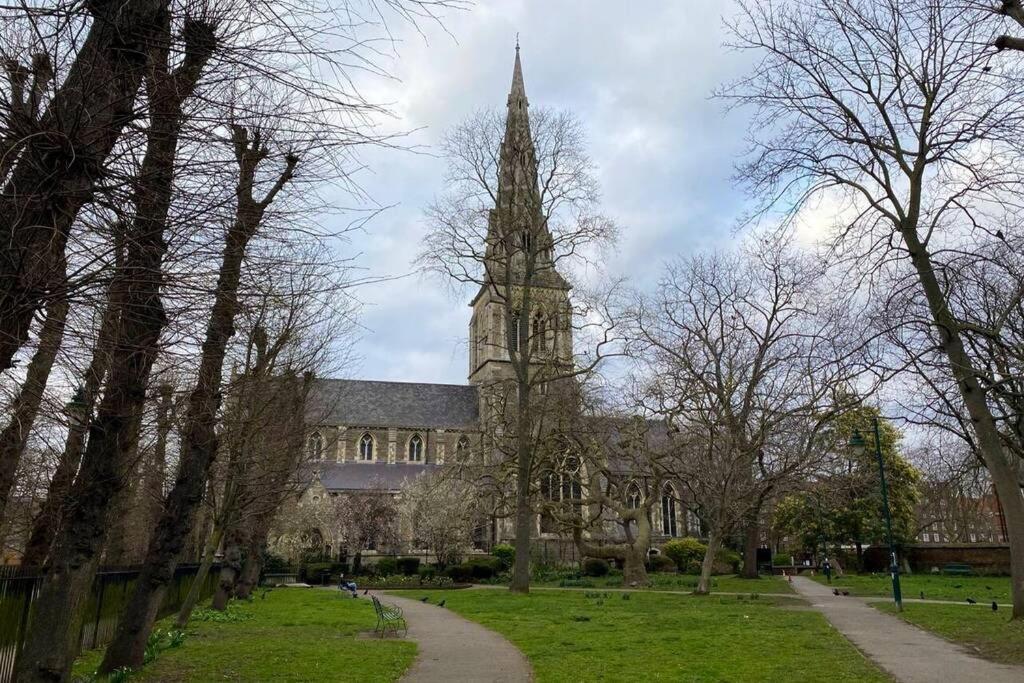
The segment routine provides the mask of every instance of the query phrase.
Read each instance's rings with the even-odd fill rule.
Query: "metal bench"
[[[969,564],[950,563],[943,565],[942,573],[949,575],[972,575],[974,572]]]
[[[376,596],[371,596],[375,611],[378,618],[374,633],[378,633],[382,637],[389,631],[393,632],[397,635],[399,629],[403,629],[403,634],[407,634],[407,625],[402,611],[399,607],[392,605],[385,605],[379,601]]]

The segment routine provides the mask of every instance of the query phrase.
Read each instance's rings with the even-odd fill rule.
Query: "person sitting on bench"
[[[357,587],[355,582],[345,581],[345,576],[342,572],[339,579],[339,590],[347,590],[351,592],[353,598],[358,597],[357,592]]]

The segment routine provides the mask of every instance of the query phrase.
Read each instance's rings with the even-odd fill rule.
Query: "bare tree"
[[[427,268],[457,284],[477,288],[471,332],[471,381],[481,386],[487,413],[481,417],[495,442],[484,447],[513,451],[515,498],[515,562],[510,590],[528,592],[531,531],[535,521],[532,492],[536,490],[534,445],[540,435],[536,405],[541,390],[570,402],[575,394],[574,378],[593,369],[614,347],[614,322],[607,310],[598,311],[568,297],[570,286],[562,272],[573,260],[585,259],[613,240],[616,226],[598,211],[599,195],[591,161],[585,153],[581,125],[569,114],[539,110],[529,113],[518,50],[505,117],[491,111],[481,111],[447,133],[441,145],[448,160],[447,192],[426,210],[429,230],[420,259]],[[588,351],[574,357],[573,328],[578,344]]]
[[[1005,447],[993,409],[986,367],[971,353],[964,322],[952,307],[946,280],[950,255],[976,251],[979,244],[1000,239],[992,225],[1019,225],[1024,92],[1016,78],[1019,60],[990,63],[987,10],[972,10],[932,1],[910,6],[895,0],[860,0],[841,7],[817,0],[796,5],[743,5],[732,35],[736,46],[760,55],[752,74],[722,91],[723,96],[756,109],[752,153],[740,167],[740,175],[752,193],[791,218],[812,201],[827,198],[843,209],[837,217],[836,252],[863,276],[890,276],[885,286],[914,292],[934,332],[935,345],[945,358],[944,374],[952,378],[969,419],[977,449],[991,475],[1005,511],[1010,532],[1014,618],[1024,618],[1024,501],[1012,454]]]
[[[409,534],[433,554],[438,565],[444,567],[457,562],[472,545],[474,532],[481,522],[479,489],[473,483],[459,476],[457,468],[449,471],[426,473],[407,481],[399,493],[399,510],[403,535]]]
[[[856,400],[846,389],[860,368],[839,306],[830,303],[825,279],[809,258],[798,253],[785,235],[768,234],[753,238],[735,252],[693,257],[670,264],[653,296],[640,297],[632,315],[633,352],[645,382],[639,400],[650,413],[667,421],[682,455],[673,465],[675,477],[689,487],[708,534],[708,545],[697,592],[707,592],[714,559],[724,541],[735,529],[752,524],[757,535],[762,506],[768,499],[808,474],[826,451],[829,423]]]

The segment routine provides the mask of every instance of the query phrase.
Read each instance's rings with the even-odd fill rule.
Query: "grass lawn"
[[[890,680],[814,612],[783,607],[801,607],[801,601],[780,598],[738,599],[734,596],[700,597],[641,591],[629,593],[629,600],[616,592],[597,598],[598,591],[537,591],[525,596],[494,589],[431,592],[432,603],[445,598],[449,608],[506,636],[528,656],[539,683],[590,681],[753,681],[814,680],[871,682]]]
[[[904,613],[899,615],[905,620],[946,638],[963,644],[976,651],[980,656],[999,662],[1024,664],[1024,623],[1009,621],[1010,610],[1004,609],[994,612],[986,605],[946,605],[915,603],[904,603]],[[878,603],[872,606],[887,612],[896,613],[895,606],[888,603]]]
[[[373,629],[376,619],[370,600],[345,598],[338,593],[310,589],[290,588],[274,590],[264,599],[256,598],[253,602],[232,604],[231,612],[239,614],[240,620],[225,623],[192,621],[187,628],[187,637],[180,646],[162,651],[156,659],[131,677],[131,681],[221,681],[270,682],[329,681],[391,682],[397,680],[414,659],[417,647],[410,641],[361,639],[356,634]],[[76,664],[75,673],[80,676],[95,670],[103,653],[97,650],[85,654]]]
[[[1010,602],[1010,577],[990,576],[948,576],[925,574],[900,575],[903,598],[919,598],[923,591],[925,599],[946,600],[962,602],[969,596],[981,603],[989,603],[994,600],[1003,603]],[[833,586],[849,589],[852,595],[863,596],[892,596],[891,577],[887,574],[857,575],[850,574],[833,580]],[[823,576],[812,577],[821,583],[827,583]]]
[[[712,591],[747,593],[793,593],[791,586],[780,576],[762,576],[757,579],[746,579],[733,575],[712,576]],[[694,575],[659,573],[651,573],[652,590],[661,590],[692,591],[696,586],[698,577]],[[580,582],[592,584],[592,588],[623,588],[622,575],[601,577],[584,577]],[[534,583],[533,585],[544,587],[573,587],[574,582],[568,582],[563,586],[561,580]]]

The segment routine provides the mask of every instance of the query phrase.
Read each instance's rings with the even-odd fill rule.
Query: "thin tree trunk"
[[[245,560],[240,575],[236,584],[234,594],[236,599],[248,599],[257,583],[262,570],[263,560],[263,553],[265,546],[265,537],[258,539],[254,537],[249,540]]]
[[[939,282],[928,250],[920,241],[913,223],[900,230],[923,289],[945,353],[962,399],[970,417],[980,453],[1002,503],[1007,525],[1011,564],[1011,591],[1013,604],[1012,619],[1024,619],[1024,498],[1011,457],[1004,449],[1001,437],[972,361],[965,348],[958,322],[948,307],[942,286]]]
[[[267,207],[292,176],[298,158],[289,155],[285,170],[263,200],[256,201],[251,197],[258,164],[268,155],[257,131],[250,142],[247,129],[233,125],[233,138],[239,170],[237,217],[227,233],[210,319],[206,330],[197,382],[189,400],[186,418],[185,440],[176,481],[166,500],[165,508],[148,548],[145,562],[130,599],[124,605],[115,636],[99,668],[101,674],[123,667],[133,668],[142,665],[148,639],[166,587],[172,579],[199,504],[217,448],[216,421],[220,405],[223,365],[227,344],[235,332],[234,323],[238,308],[237,295],[242,263],[248,244],[260,225]]]
[[[715,530],[712,529],[709,534],[707,549],[702,562],[701,571],[694,593],[700,595],[708,595],[711,591],[711,579],[713,571],[714,563],[722,544],[721,534]]]
[[[96,182],[104,176],[104,163],[124,128],[136,117],[135,98],[144,75],[146,58],[167,19],[168,0],[128,0],[121,2],[98,0],[84,4],[92,16],[89,31],[61,86],[37,124],[41,133],[26,140],[20,159],[0,197],[0,289],[0,372],[11,367],[14,354],[25,343],[33,315],[46,296],[62,286],[59,264],[64,254],[69,230],[80,208],[91,199]]]
[[[4,520],[4,515],[19,464],[27,443],[41,403],[53,364],[62,342],[68,307],[67,296],[62,292],[49,302],[46,309],[46,317],[40,332],[39,345],[28,367],[25,380],[19,393],[8,410],[10,420],[0,435],[0,520]]]
[[[224,535],[219,528],[215,528],[206,544],[200,565],[179,611],[175,621],[177,628],[185,628],[200,598],[201,593],[213,564],[216,552]]]
[[[112,500],[118,495],[140,420],[150,373],[158,351],[158,340],[167,321],[160,293],[163,281],[162,266],[167,247],[164,236],[174,183],[174,164],[181,121],[181,101],[150,89],[151,122],[147,135],[147,147],[136,186],[134,223],[128,239],[119,327],[105,392],[89,434],[81,468],[66,505],[54,547],[53,560],[40,588],[31,625],[18,664],[16,681],[66,680],[78,649],[79,625],[98,564]],[[187,51],[173,78],[197,79],[214,46],[213,30],[209,25],[188,21],[183,28]],[[168,74],[157,74],[166,66],[170,40],[169,20],[165,17],[162,46],[152,51],[153,81]]]

